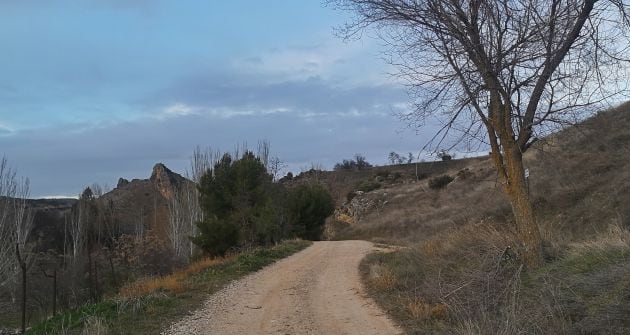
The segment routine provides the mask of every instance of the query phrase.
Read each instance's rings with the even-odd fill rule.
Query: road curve
[[[359,262],[374,247],[371,243],[363,241],[327,241],[315,243],[306,249],[233,283],[210,297],[202,308],[171,326],[164,334],[292,334],[319,334],[374,335],[403,334],[401,330],[395,326],[375,304],[364,295],[358,270]]]

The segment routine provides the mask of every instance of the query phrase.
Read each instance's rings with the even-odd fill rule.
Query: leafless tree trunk
[[[175,192],[173,197],[169,202],[170,219],[169,238],[176,254],[180,256],[192,256],[195,251],[195,246],[190,238],[197,234],[197,230],[196,223],[203,220],[203,212],[200,207],[199,200],[198,186],[202,176],[206,173],[212,173],[213,167],[220,158],[220,152],[209,147],[204,149],[196,147],[192,155],[190,162],[190,171],[186,171],[186,177],[193,183],[185,183]],[[241,147],[237,147],[238,152]]]
[[[277,181],[281,173],[287,166],[284,162],[277,157],[274,157],[269,160],[268,170],[269,172],[273,177],[273,181]]]
[[[581,119],[627,91],[628,61],[626,57],[629,43],[627,5],[619,0],[478,0],[464,1],[442,0],[332,0],[333,5],[356,13],[356,20],[348,23],[339,31],[344,38],[356,37],[368,27],[375,27],[379,37],[391,46],[388,56],[391,63],[398,67],[400,78],[406,81],[413,103],[411,111],[399,113],[403,119],[412,124],[422,125],[428,119],[440,120],[443,126],[431,141],[439,146],[449,133],[459,133],[458,140],[477,140],[488,145],[492,151],[492,158],[506,194],[511,202],[517,229],[521,238],[524,262],[528,268],[538,267],[542,262],[542,242],[526,187],[522,155],[540,137],[559,127]]]
[[[173,250],[176,255],[181,257],[188,254],[187,237],[190,232],[190,227],[186,217],[186,206],[185,202],[186,200],[187,186],[181,185],[179,189],[174,190],[172,198],[169,201],[169,225],[168,236]]]
[[[257,155],[263,165],[269,170],[270,154],[271,145],[269,141],[267,140],[261,140],[258,142]]]
[[[21,296],[22,334],[26,328],[27,275],[28,266],[33,262],[32,244],[29,243],[29,235],[32,228],[33,216],[27,205],[27,201],[29,194],[29,179],[17,179],[15,170],[11,169],[6,158],[1,158],[0,163],[0,286],[8,286],[12,292],[16,292],[18,285],[17,281],[18,273],[21,273]]]

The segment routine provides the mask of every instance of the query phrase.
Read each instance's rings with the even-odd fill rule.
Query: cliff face
[[[151,231],[163,239],[167,239],[169,211],[168,204],[178,188],[190,181],[169,169],[161,162],[154,166],[149,179],[135,179],[130,181],[120,178],[115,189],[103,195],[99,200],[104,204],[113,208],[114,218],[122,234],[138,234],[142,232]]]
[[[158,163],[153,167],[152,174],[149,180],[157,189],[163,197],[167,199],[171,199],[174,195],[175,189],[187,181],[185,178],[169,169],[162,163]]]

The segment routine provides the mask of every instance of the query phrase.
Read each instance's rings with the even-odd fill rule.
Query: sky
[[[270,141],[272,154],[286,163],[286,171],[300,172],[314,164],[330,169],[335,163],[361,152],[373,164],[385,164],[389,151],[417,153],[432,134],[411,129],[394,115],[409,107],[404,87],[390,75],[395,71],[382,60],[383,47],[368,35],[359,40],[346,42],[335,36],[334,29],[348,20],[349,14],[327,7],[319,0],[222,1],[100,0],[0,0],[0,152],[21,175],[31,179],[31,197],[73,196],[92,183],[115,187],[118,178],[148,178],[155,163],[162,162],[176,172],[185,173],[194,146],[209,146],[230,152],[237,143],[246,142],[253,146],[261,139]]]

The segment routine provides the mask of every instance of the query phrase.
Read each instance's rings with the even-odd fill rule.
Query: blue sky
[[[380,58],[381,48],[376,40],[368,38],[346,43],[334,36],[333,28],[348,20],[347,14],[326,7],[318,0],[282,1],[194,1],[114,0],[70,1],[0,0],[0,148],[19,173],[30,178],[33,197],[78,194],[85,185],[96,183],[114,186],[118,178],[147,178],[153,165],[161,161],[177,172],[184,173],[191,152],[197,144],[230,150],[239,142],[255,143],[260,139],[270,140],[273,154],[281,158],[295,173],[315,162],[329,169],[336,162],[362,152],[373,163],[384,164],[389,151],[416,152],[428,138],[409,129],[392,114],[407,108],[407,97],[402,86],[389,75],[393,71]]]

